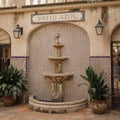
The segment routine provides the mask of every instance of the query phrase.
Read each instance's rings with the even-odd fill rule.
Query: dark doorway
[[[10,62],[10,60],[11,50],[10,45],[0,45],[0,73],[5,67],[9,66]]]
[[[113,41],[111,45],[111,49],[112,61],[112,103],[113,107],[120,107],[120,41]]]

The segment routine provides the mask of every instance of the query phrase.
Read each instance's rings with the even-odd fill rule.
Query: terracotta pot
[[[3,98],[3,100],[4,104],[8,106],[13,105],[15,104],[16,100],[17,99],[15,99],[11,96],[7,96]]]
[[[107,109],[107,105],[106,101],[102,100],[93,100],[91,106],[93,112],[97,114],[104,114],[105,113]]]

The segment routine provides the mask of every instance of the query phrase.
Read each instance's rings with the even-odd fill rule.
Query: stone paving
[[[51,114],[47,113],[35,112],[30,109],[29,108],[27,104],[23,105],[19,105],[6,107],[7,106],[0,106],[0,120],[120,120],[120,110],[112,110],[106,111],[108,112],[103,115],[99,115],[93,114],[91,110],[89,109],[91,108],[87,108],[78,112],[67,113],[61,114]]]

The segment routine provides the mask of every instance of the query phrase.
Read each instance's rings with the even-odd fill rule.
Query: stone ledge
[[[74,101],[66,102],[55,102],[57,103],[53,102],[49,102],[39,101],[34,98],[34,96],[30,96],[29,101],[29,108],[33,110],[34,111],[44,112],[51,113],[62,113],[73,112],[81,110],[84,108],[86,108],[88,106],[88,102],[87,99],[83,99]]]
[[[47,5],[43,6],[42,5],[38,6],[34,6],[36,7],[32,6],[28,7],[17,8],[13,10],[7,9],[9,10],[5,9],[7,10],[0,10],[0,14],[4,14],[17,13],[30,12],[34,12],[38,11],[36,12],[41,12],[45,11],[48,12],[52,10],[64,10],[79,9],[91,8],[100,7],[110,7],[115,6],[119,7],[120,3],[120,1],[103,1],[105,2],[100,2],[86,3],[80,4],[82,3],[77,4],[79,3],[75,3],[60,5],[62,4],[58,5],[51,5],[45,6]]]

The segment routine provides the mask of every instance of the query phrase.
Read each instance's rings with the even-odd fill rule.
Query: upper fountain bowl
[[[59,57],[49,57],[50,60],[58,61],[57,60],[63,61],[68,59],[68,57],[61,56]]]

